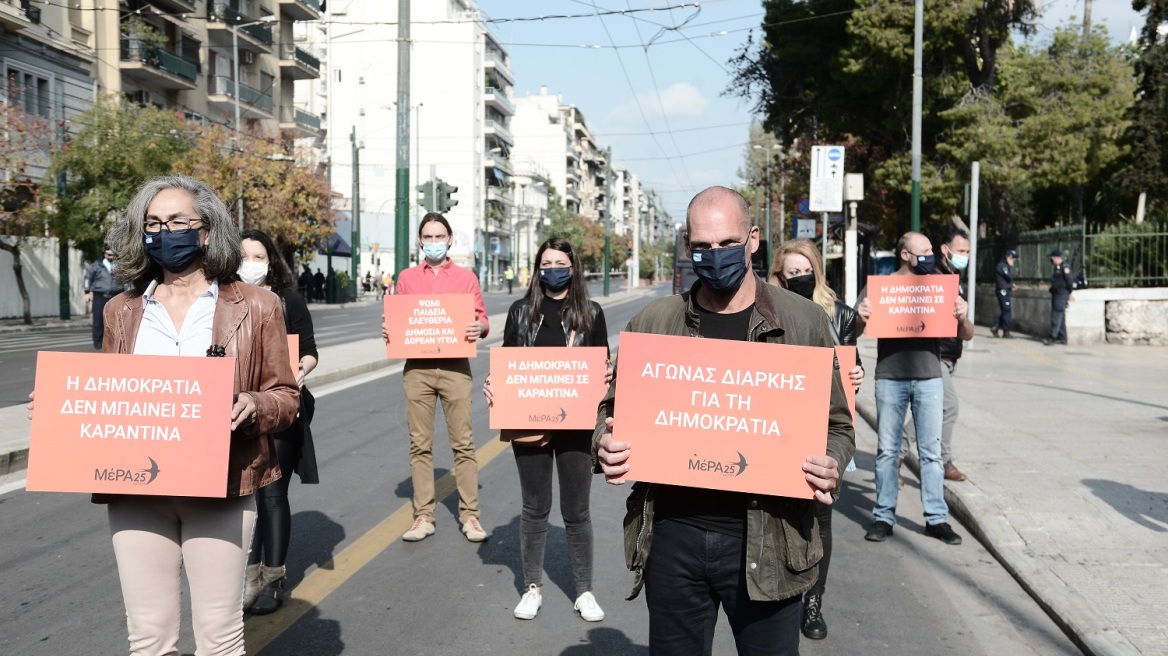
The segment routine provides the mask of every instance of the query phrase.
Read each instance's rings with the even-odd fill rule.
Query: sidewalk
[[[386,359],[384,343],[378,336],[320,348],[320,364],[309,376],[306,382],[311,387],[317,388],[389,367],[404,361]],[[0,478],[10,475],[22,476],[27,466],[30,424],[25,406],[21,404],[0,409]],[[631,291],[622,289],[615,291],[608,297],[597,297],[593,299],[603,307],[628,301],[633,302],[650,294],[653,287],[642,287]],[[494,328],[482,345],[488,347],[501,343],[506,316],[505,311],[487,317]],[[309,309],[314,313],[339,307],[313,304]],[[370,302],[377,300],[370,296],[356,302]]]
[[[994,339],[980,326],[974,343],[967,347],[953,377],[960,400],[960,414],[953,445],[955,463],[969,476],[966,482],[946,482],[946,496],[951,514],[992,552],[1088,655],[1168,654],[1168,478],[1161,469],[1168,460],[1168,374],[1168,350],[1156,347],[1091,346],[1049,347],[1024,337],[1008,340]],[[874,373],[876,355],[875,340],[863,339],[859,348],[869,373],[858,399],[858,414],[875,428]],[[920,494],[916,480],[908,480],[901,494]],[[914,473],[919,471],[915,452],[905,460]]]

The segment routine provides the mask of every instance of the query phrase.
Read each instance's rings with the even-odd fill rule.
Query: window
[[[53,96],[52,92],[55,81],[51,74],[40,73],[21,67],[5,64],[8,100],[20,107],[28,114],[49,117],[53,116]]]

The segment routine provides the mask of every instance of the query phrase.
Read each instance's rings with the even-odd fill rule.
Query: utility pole
[[[915,0],[913,75],[912,84],[913,93],[912,106],[911,184],[911,231],[920,231],[920,210],[921,148],[922,130],[921,123],[923,87],[922,71],[923,27],[923,8],[924,0]]]
[[[1084,0],[1083,31],[1084,40],[1089,36],[1091,25],[1091,20],[1092,0]]]
[[[410,186],[409,182],[410,148],[410,4],[410,0],[399,0],[398,5],[398,29],[397,52],[398,61],[397,82],[397,122],[395,240],[395,260],[394,273],[395,281],[400,275],[401,271],[408,267],[409,220]]]
[[[71,320],[69,268],[69,241],[64,234],[58,234],[59,256],[59,319],[66,320]],[[64,107],[63,92],[59,90],[57,96],[57,129],[58,145],[63,148],[65,141]],[[58,198],[65,199],[67,191],[65,171],[58,172],[56,181]]]
[[[360,257],[361,253],[360,242],[360,199],[359,156],[360,146],[356,138],[356,127],[353,125],[350,136],[352,152],[352,168],[353,190],[352,194],[351,253],[350,281],[348,287],[348,292],[354,301],[357,296]]]
[[[608,297],[610,289],[611,247],[611,233],[612,229],[611,212],[611,147],[607,147],[605,153],[605,205],[604,209],[605,223],[605,231],[603,261],[603,296]]]

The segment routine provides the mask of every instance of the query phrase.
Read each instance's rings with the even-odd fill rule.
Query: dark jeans
[[[1067,337],[1065,317],[1065,312],[1068,304],[1069,292],[1052,292],[1052,299],[1051,323],[1050,338],[1052,340],[1067,342]]]
[[[745,547],[742,539],[669,520],[654,523],[652,544],[645,571],[646,598],[650,619],[650,656],[711,655],[719,604],[725,609],[740,656],[798,656],[803,597],[797,595],[783,601],[753,601],[749,599],[745,575]]]
[[[114,296],[109,296],[96,292],[92,294],[91,304],[92,308],[92,337],[95,350],[101,350],[104,333],[104,308],[107,303]]]
[[[815,507],[816,516],[818,520],[820,538],[823,546],[823,555],[818,565],[818,579],[808,594],[824,595],[830,565],[832,550],[832,527],[831,522],[834,506],[816,502]]]
[[[996,294],[1000,309],[1000,315],[995,326],[1000,328],[1004,331],[1009,332],[1012,324],[1012,293],[1006,290],[996,290]]]
[[[560,493],[560,510],[563,518],[577,596],[592,590],[593,552],[593,532],[590,517],[590,491],[592,476],[591,431],[561,431],[555,433],[548,445],[541,447],[512,443],[521,486],[522,508],[520,524],[520,547],[524,573],[524,586],[541,585],[548,521],[552,504],[552,480],[553,460],[558,470]]]

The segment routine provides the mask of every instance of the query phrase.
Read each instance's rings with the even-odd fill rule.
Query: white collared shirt
[[[214,317],[219,290],[217,281],[212,281],[209,289],[197,298],[186,315],[183,326],[177,331],[166,309],[154,296],[158,281],[152,281],[143,294],[144,311],[134,348],[134,354],[153,355],[206,356],[208,348],[212,345]]]

